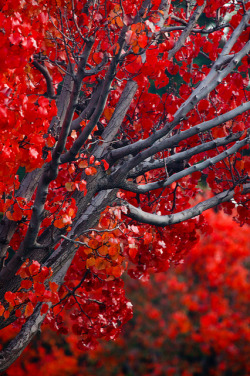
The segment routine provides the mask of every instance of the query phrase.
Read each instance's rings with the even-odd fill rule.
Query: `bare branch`
[[[234,196],[234,190],[229,190],[222,192],[207,200],[203,201],[189,209],[173,214],[163,216],[149,213],[145,212],[141,209],[134,206],[122,200],[122,205],[126,206],[129,211],[125,214],[129,217],[138,221],[138,222],[145,223],[157,226],[162,227],[179,223],[195,217],[199,215],[206,210],[215,207],[220,204],[224,202],[230,201]]]
[[[16,336],[8,345],[5,349],[1,351],[0,358],[0,371],[4,371],[18,358],[24,349],[39,330],[41,325],[45,318],[46,314],[40,316],[40,311],[43,303],[38,303],[32,315],[26,322],[23,326],[21,330]],[[51,303],[46,303],[50,306],[51,306]]]
[[[133,158],[127,162],[121,167],[119,172],[120,176],[126,176],[126,174],[144,160],[159,152],[168,148],[175,147],[179,144],[179,142],[195,135],[209,130],[220,124],[229,120],[233,118],[250,109],[250,101],[226,113],[206,122],[197,125],[185,131],[183,131],[176,135],[165,139],[159,142],[152,145],[154,138],[158,139],[158,135],[162,130],[157,132],[145,140],[139,141],[140,149],[142,149],[141,145],[145,146],[152,146],[147,149],[141,152]],[[126,155],[131,154],[135,154],[138,149],[138,144],[136,143],[127,147],[127,146],[123,148],[115,150],[111,152],[112,158],[115,153],[117,155],[121,149],[123,149],[123,154],[126,149]],[[154,135],[158,132],[157,136]]]
[[[137,83],[134,81],[128,81],[122,93],[118,103],[112,116],[109,122],[102,135],[103,143],[94,150],[93,154],[97,158],[101,158],[107,149],[114,139],[119,129],[132,101],[137,89]]]
[[[111,188],[121,188],[132,192],[144,194],[155,189],[164,188],[170,185],[174,182],[197,171],[201,171],[210,166],[212,166],[221,161],[227,157],[237,152],[240,148],[244,146],[250,142],[250,138],[248,137],[240,141],[237,141],[232,147],[225,151],[212,158],[208,158],[207,160],[203,161],[174,174],[166,180],[160,180],[156,182],[150,183],[143,185],[138,185],[129,181],[124,182],[122,179],[119,183],[111,176],[108,180],[109,183],[106,186],[104,182],[104,189]]]
[[[55,91],[54,89],[52,77],[50,75],[48,69],[37,61],[35,60],[33,60],[32,64],[33,64],[35,68],[39,70],[43,75],[46,81],[47,87],[47,93],[48,97],[53,99],[53,98],[57,97],[55,95]]]
[[[207,29],[194,29],[190,32],[192,33],[209,34],[213,33],[216,31],[226,28],[231,27],[231,25],[227,23],[221,25],[219,25],[215,27]],[[185,26],[170,26],[168,27],[162,28],[160,32],[163,33],[174,31],[185,30]]]
[[[86,70],[85,71],[85,76],[88,77],[86,76],[91,76],[99,73],[103,68],[108,61],[108,56],[109,55],[105,54],[103,59],[97,66],[90,68],[92,69]]]
[[[103,83],[102,81],[100,84],[98,84],[93,93],[89,102],[86,107],[82,112],[77,119],[73,120],[71,124],[71,130],[77,130],[77,131],[81,129],[81,122],[84,120],[88,120],[93,114],[95,110],[102,91]]]
[[[241,136],[243,132],[240,132],[221,138],[216,139],[207,143],[203,143],[199,145],[184,151],[175,154],[165,159],[156,160],[152,160],[146,161],[141,164],[133,171],[128,175],[128,178],[134,178],[143,174],[148,171],[166,166],[169,167],[172,165],[184,160],[189,160],[193,156],[218,147],[222,146],[227,145],[232,142],[237,141]]]

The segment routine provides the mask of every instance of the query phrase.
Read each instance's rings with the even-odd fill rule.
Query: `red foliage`
[[[1,147],[0,172],[0,328],[13,324],[25,338],[38,331],[42,321],[59,333],[77,335],[79,350],[93,349],[99,339],[116,339],[122,327],[132,316],[132,306],[126,297],[122,276],[126,273],[134,279],[146,279],[153,273],[166,272],[171,266],[181,264],[190,250],[198,244],[200,236],[210,236],[212,230],[202,212],[211,207],[222,209],[241,225],[250,224],[249,175],[249,51],[249,5],[226,0],[206,1],[200,0],[186,7],[182,1],[135,0],[99,1],[74,0],[0,1],[0,143]],[[233,313],[239,303],[245,304],[244,295],[247,287],[246,268],[238,262],[241,250],[231,257],[216,253],[206,245],[209,255],[196,257],[197,248],[187,259],[193,261],[192,268],[187,265],[182,271],[190,275],[183,287],[187,293],[183,303],[196,316],[199,332],[186,312],[177,308],[171,314],[171,324],[165,329],[158,308],[150,309],[150,302],[144,309],[152,320],[162,322],[164,334],[174,341],[180,334],[199,344],[204,353],[209,353],[211,347],[214,353],[231,351],[233,356],[240,356],[232,344],[240,338],[228,329],[231,316],[235,320],[242,319]],[[228,301],[221,290],[225,286],[242,295],[243,301]],[[217,294],[207,295],[206,283],[226,300],[218,300]],[[176,284],[178,290],[182,284],[173,277],[161,284]],[[211,197],[205,198],[204,187],[211,189]],[[0,370],[2,360],[12,352],[6,352],[0,359]],[[161,274],[155,278],[156,285],[163,278]],[[205,281],[200,273],[201,266],[206,276]],[[70,367],[78,364],[70,358]],[[33,330],[28,331],[29,322]]]
[[[249,352],[250,346],[248,304],[249,300],[249,227],[239,228],[226,214],[216,214],[210,211],[206,217],[215,230],[208,236],[202,236],[198,244],[190,251],[183,264],[164,273],[159,273],[155,277],[141,281],[126,280],[126,289],[135,306],[134,318],[124,328],[120,337],[113,343],[102,344],[95,350],[83,356],[76,346],[78,333],[82,329],[75,324],[66,338],[55,336],[48,328],[44,330],[41,338],[34,340],[18,361],[7,370],[6,376],[31,374],[52,376],[61,375],[124,375],[170,375],[174,376],[201,375],[225,376],[229,371],[231,375],[246,376],[250,371]],[[97,305],[93,303],[87,308],[92,317],[98,314],[99,310]],[[63,318],[68,324],[72,313]],[[8,333],[2,335],[2,339],[7,338]]]

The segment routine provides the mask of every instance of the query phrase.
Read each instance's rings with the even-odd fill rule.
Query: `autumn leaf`
[[[65,185],[66,190],[70,192],[74,191],[76,188],[76,186],[74,182],[66,182]]]
[[[22,281],[21,282],[21,288],[27,289],[31,288],[33,284],[31,280],[24,280]]]
[[[105,118],[108,120],[110,120],[114,111],[114,108],[107,107],[106,109],[105,107],[104,114]]]
[[[49,284],[50,288],[52,292],[57,292],[58,288],[59,287],[57,283],[53,282],[50,281]]]
[[[41,315],[46,314],[49,308],[48,304],[44,303],[42,306],[40,313]]]
[[[30,302],[29,302],[26,307],[24,312],[24,316],[27,317],[31,316],[34,311],[34,307],[32,303]]]
[[[138,43],[141,48],[145,48],[147,45],[148,39],[146,34],[144,33],[140,35],[138,39]]]
[[[4,306],[0,303],[0,316],[2,316],[5,310]]]
[[[97,171],[95,167],[90,167],[85,169],[85,174],[89,176],[90,175],[94,175],[98,172]]]

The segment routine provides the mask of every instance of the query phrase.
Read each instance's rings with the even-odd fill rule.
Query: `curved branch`
[[[97,86],[92,94],[91,98],[89,102],[86,107],[76,119],[72,121],[71,126],[71,130],[75,130],[77,131],[81,129],[81,122],[84,120],[89,120],[90,118],[93,114],[95,110],[102,91],[103,86],[103,82],[98,85]]]
[[[217,147],[224,146],[232,142],[236,141],[242,136],[243,132],[240,132],[221,138],[216,139],[207,143],[203,143],[199,145],[184,151],[175,154],[171,156],[164,159],[146,161],[144,162],[128,175],[128,178],[134,178],[144,174],[146,172],[155,169],[162,168],[166,166],[170,166],[184,160],[189,160],[193,156],[206,151],[217,148]]]
[[[197,125],[185,131],[183,131],[178,134],[160,141],[152,145],[147,143],[154,138],[154,134],[147,139],[140,142],[144,144],[142,145],[152,146],[141,152],[133,158],[131,159],[120,168],[119,175],[122,176],[126,176],[126,174],[146,159],[159,152],[170,148],[176,147],[181,141],[193,136],[197,134],[205,132],[213,128],[218,125],[223,123],[249,110],[250,110],[250,101],[228,112],[213,119]],[[135,150],[137,150],[137,145],[133,144],[117,150],[111,152],[111,155],[117,151],[123,149],[123,155],[126,147],[126,154],[135,154]]]
[[[239,106],[234,109],[219,116],[213,119],[197,125],[189,129],[190,130],[180,132],[179,134],[171,137],[163,141],[162,148],[160,147],[158,151],[162,150],[165,148],[169,147],[176,146],[180,141],[193,136],[201,132],[204,132],[233,118],[249,110],[250,110],[250,101],[248,101]],[[151,145],[168,133],[168,129],[172,128],[180,122],[174,119],[174,121],[168,124],[162,129],[156,132],[144,140],[140,140],[130,145],[111,151],[107,158],[107,159],[111,161],[115,161],[124,157],[130,154],[136,154],[142,150],[153,146]],[[163,146],[165,142],[167,145]],[[149,156],[147,156],[143,159],[145,159]],[[137,165],[138,163],[134,164]]]
[[[174,174],[166,180],[163,180],[143,185],[138,185],[129,181],[122,181],[117,184],[116,182],[112,183],[112,175],[110,178],[110,183],[104,189],[111,188],[115,188],[115,187],[124,189],[132,192],[144,194],[155,189],[164,188],[170,185],[174,182],[195,172],[204,170],[204,169],[217,163],[221,161],[227,157],[237,152],[240,148],[244,146],[250,142],[250,137],[246,137],[244,140],[238,141],[229,149],[223,152],[212,158],[205,160],[204,162],[198,163],[192,166]]]
[[[148,213],[122,200],[122,204],[126,207],[128,211],[125,215],[138,221],[139,222],[157,226],[162,227],[179,223],[195,217],[199,215],[206,210],[215,207],[220,204],[224,202],[229,201],[233,198],[235,193],[234,190],[229,190],[222,192],[211,198],[201,202],[193,207],[174,214],[167,215],[163,216],[155,214]],[[249,192],[249,189],[246,191]]]
[[[99,73],[103,68],[104,66],[108,61],[108,55],[105,53],[103,60],[98,65],[94,67],[90,67],[92,68],[88,70],[85,70],[85,75],[86,77],[89,76],[95,75]]]
[[[32,64],[33,64],[35,68],[39,70],[43,75],[46,81],[47,87],[47,93],[48,97],[53,99],[54,98],[56,97],[54,88],[53,83],[52,77],[51,77],[47,68],[39,63],[38,61],[34,60],[33,60]]]
[[[210,34],[214,32],[222,29],[225,28],[231,27],[231,25],[227,23],[225,23],[225,24],[217,26],[213,28],[207,29],[194,29],[191,31],[191,35],[193,33],[207,34]],[[162,28],[160,32],[163,33],[167,32],[184,30],[185,28],[185,26],[167,26],[169,27]]]

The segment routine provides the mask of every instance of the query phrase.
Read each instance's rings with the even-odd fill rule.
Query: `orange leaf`
[[[62,221],[62,219],[57,219],[56,221],[55,219],[54,226],[60,229],[66,226],[64,224]]]
[[[121,18],[122,17],[116,17],[115,21],[116,21],[117,26],[122,27],[124,26],[124,24]]]
[[[76,188],[76,186],[74,182],[67,182],[66,184],[65,182],[65,187],[67,191],[71,192],[75,190]]]
[[[9,220],[13,220],[12,213],[9,211],[6,212],[6,216]]]
[[[104,258],[98,257],[95,262],[95,266],[98,270],[102,270],[106,268],[107,264],[107,262]]]
[[[78,165],[79,168],[84,168],[88,167],[88,163],[87,160],[83,160],[79,162]]]
[[[77,137],[77,133],[74,129],[71,133],[70,137],[74,139],[74,141]]]
[[[122,267],[118,265],[112,268],[112,275],[117,278],[119,278],[122,274],[123,273],[122,268]]]
[[[53,147],[56,141],[55,141],[54,137],[53,137],[49,134],[48,138],[46,140],[46,146],[50,148]]]
[[[31,316],[34,310],[34,308],[31,302],[29,302],[26,307],[25,310],[24,315],[26,316],[24,317],[28,317]]]
[[[58,288],[59,287],[57,283],[49,281],[51,282],[49,282],[50,290],[53,292],[57,292]]]
[[[109,120],[110,120],[113,114],[114,110],[114,108],[108,107],[106,108],[105,109],[103,113],[106,119]]]
[[[88,268],[95,265],[96,261],[95,258],[91,257],[92,258],[87,259],[86,264],[86,268]]]
[[[10,312],[6,310],[5,309],[4,316],[5,319],[9,318],[10,314]]]
[[[95,167],[90,167],[85,169],[85,174],[88,175],[94,175],[98,172],[97,171]]]

